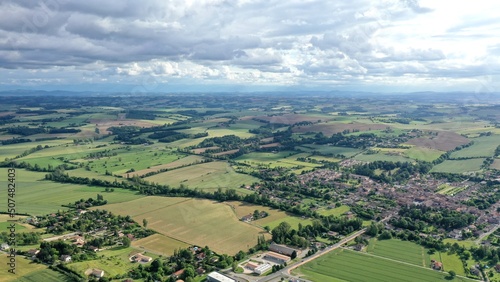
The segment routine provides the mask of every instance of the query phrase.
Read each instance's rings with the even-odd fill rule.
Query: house
[[[196,273],[199,275],[202,275],[207,271],[201,267],[200,267],[196,269]]]
[[[136,237],[132,234],[127,234],[126,236],[131,240],[129,241],[133,241],[135,238]]]
[[[289,257],[275,252],[269,251],[271,252],[266,253],[263,258],[270,261],[280,264],[283,264],[290,261],[292,259]]]
[[[474,266],[473,265],[470,269],[470,274],[477,276],[480,276],[480,272],[479,269],[478,269]]]
[[[298,251],[292,248],[282,245],[277,244],[273,242],[272,242],[269,247],[269,250],[276,253],[281,254],[283,254],[287,256],[291,256],[293,252],[299,253]]]
[[[0,246],[0,250],[3,250],[4,251],[9,249],[11,247],[6,243],[2,243]]]
[[[183,269],[181,269],[177,271],[172,274],[172,277],[177,278],[181,276],[184,272],[185,270]]]
[[[99,251],[99,248],[94,246],[89,246],[88,249],[95,252]]]
[[[97,269],[87,269],[87,271],[85,271],[85,274],[89,276],[91,275],[97,278],[101,278],[104,277],[105,273],[103,270]]]
[[[328,236],[332,237],[336,237],[340,234],[337,232],[333,231],[329,231],[327,234]]]
[[[206,281],[209,282],[237,282],[233,279],[228,277],[217,272],[210,272],[212,273],[208,274]]]
[[[36,249],[35,249],[31,249],[27,251],[27,255],[30,256],[35,256],[41,251]]]
[[[259,274],[257,275],[261,275],[272,269],[272,268],[271,264],[265,263],[266,264],[262,264],[258,266],[258,267],[254,269],[254,273]]]
[[[498,265],[495,265],[494,269],[498,272],[500,272],[500,264],[496,264]]]
[[[442,270],[443,265],[442,264],[441,262],[433,260],[431,260],[431,268],[433,268],[435,270]]]
[[[60,258],[61,261],[66,262],[71,262],[71,256],[69,255],[61,255]]]
[[[246,215],[241,218],[241,221],[248,222],[252,221],[253,219],[253,215],[251,214],[247,215]]]

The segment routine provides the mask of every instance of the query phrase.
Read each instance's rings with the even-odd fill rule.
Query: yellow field
[[[256,245],[259,234],[266,234],[265,236],[269,238],[271,236],[260,228],[250,225],[240,221],[228,205],[209,200],[205,200],[184,198],[172,198],[151,196],[135,200],[125,203],[108,205],[99,207],[99,208],[108,210],[116,214],[127,215],[132,216],[135,221],[142,223],[145,218],[148,222],[147,227],[152,229],[164,235],[183,242],[194,245],[203,246],[207,245],[216,252],[234,255],[240,250],[246,250]]]
[[[22,256],[16,256],[16,274],[12,274],[7,271],[9,268],[7,264],[8,260],[7,255],[2,253],[0,256],[0,263],[1,267],[0,276],[0,282],[17,281],[21,277],[40,270],[46,269],[45,265],[34,263],[27,259]]]
[[[149,252],[158,254],[166,256],[170,256],[174,254],[174,250],[181,248],[185,248],[189,247],[189,244],[184,243],[166,236],[159,234],[155,234],[148,237],[137,240],[132,242],[132,246],[139,249],[143,250],[147,250]]]

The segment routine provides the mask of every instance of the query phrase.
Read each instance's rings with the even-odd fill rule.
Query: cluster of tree
[[[32,140],[27,138],[11,138],[13,139],[2,140],[1,143],[3,145],[8,145],[22,143],[32,142]]]
[[[68,128],[49,128],[47,132],[47,133],[52,134],[70,133],[77,133],[82,131],[80,129]]]
[[[6,129],[8,133],[13,134],[21,135],[23,136],[27,136],[37,134],[46,133],[46,129],[42,127],[38,127],[34,128],[26,126],[16,126],[14,127],[10,127]]]
[[[412,206],[401,207],[399,214],[399,218],[392,218],[390,222],[395,226],[400,228],[418,231],[422,231],[429,225],[438,228],[443,228],[446,230],[450,230],[465,227],[475,222],[476,216],[469,213],[464,213],[442,208],[437,208],[427,207],[424,205],[410,205]]]
[[[13,115],[3,115],[5,116],[0,116],[0,125],[4,125],[10,123],[14,123],[18,121],[17,119],[13,119],[16,117]]]
[[[182,110],[174,112],[177,114],[193,117],[198,118],[219,114],[228,113],[230,113],[228,111],[212,110],[207,110],[204,112],[199,111],[195,110]]]
[[[201,148],[206,147],[212,147],[216,146],[221,148],[224,150],[228,150],[237,148],[241,145],[243,144],[244,140],[239,137],[235,135],[225,135],[227,136],[219,137],[215,137],[204,139],[197,147]]]
[[[138,110],[130,110],[126,113],[126,117],[129,119],[136,119],[151,120],[155,120],[156,116],[156,114],[160,114],[164,112],[157,111],[153,111],[149,110],[148,111]]]
[[[85,158],[88,159],[98,159],[102,158],[107,157],[117,156],[117,152],[112,152],[112,150],[103,150],[105,151],[96,152],[92,152],[88,154]]]
[[[399,182],[403,182],[408,180],[411,176],[417,173],[424,174],[428,173],[432,169],[432,164],[428,162],[418,162],[414,163],[406,162],[377,161],[376,161],[365,164],[359,164],[353,167],[354,173],[357,174],[367,176],[375,180],[387,183]],[[377,173],[376,170],[383,170],[383,173]]]
[[[40,233],[38,232],[23,232],[21,233],[17,233],[15,239],[16,245],[20,246],[23,245],[30,245],[37,244],[41,239]],[[0,242],[2,242],[6,243],[10,241],[9,238],[10,240],[9,234],[6,232],[1,232],[0,235]]]
[[[72,204],[68,204],[68,207],[79,209],[86,209],[90,207],[97,206],[99,206],[107,204],[107,200],[104,200],[103,196],[99,194],[98,193],[96,199],[90,198],[86,199],[88,200],[81,199],[77,201],[76,201]]]

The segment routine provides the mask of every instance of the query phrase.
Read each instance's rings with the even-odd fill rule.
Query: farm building
[[[221,274],[217,272],[211,272],[212,273],[208,274],[206,282],[235,282],[235,280]]]
[[[254,270],[255,273],[259,275],[260,275],[270,270],[271,268],[272,270],[272,266],[270,264],[266,263],[261,265],[260,265],[256,268]]]
[[[441,270],[443,266],[441,262],[433,260],[431,260],[431,268],[435,269],[436,270]]]
[[[266,253],[263,258],[267,260],[272,261],[276,263],[283,264],[290,261],[291,259],[290,257],[274,252],[271,251],[271,252]]]
[[[294,251],[298,254],[300,252],[292,248],[282,245],[277,244],[273,242],[272,242],[269,247],[269,250],[279,254],[283,254],[287,256],[291,256]]]
[[[71,258],[72,259],[70,255],[61,255],[60,258],[61,261],[66,262],[71,262]]]
[[[259,265],[252,263],[251,264],[250,262],[246,264],[245,267],[247,269],[253,271],[258,267],[259,267]]]
[[[103,270],[97,269],[88,269],[85,273],[86,275],[90,275],[94,276],[98,278],[104,277],[105,272]]]

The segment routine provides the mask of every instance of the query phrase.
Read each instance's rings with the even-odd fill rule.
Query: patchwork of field
[[[132,242],[132,246],[138,249],[145,250],[149,252],[165,256],[169,256],[173,255],[175,250],[182,249],[189,247],[189,244],[182,242],[160,234],[155,234]]]
[[[386,129],[388,126],[384,124],[378,124],[372,123],[374,124],[358,123],[334,123],[328,122],[330,123],[323,123],[310,125],[306,126],[296,127],[293,131],[298,133],[317,132],[322,132],[325,136],[330,136],[336,133],[342,132],[346,130],[353,131],[362,131],[381,130]]]
[[[210,190],[217,190],[218,188],[227,189],[232,188],[237,190],[242,193],[248,193],[248,190],[238,188],[242,185],[249,185],[256,182],[259,182],[259,179],[249,175],[235,172],[233,168],[226,162],[221,162],[215,161],[212,162],[189,166],[161,173],[145,178],[146,180],[157,183],[177,187],[183,184],[190,188],[196,188]]]
[[[198,156],[188,155],[190,156],[187,156],[169,163],[155,166],[151,166],[150,168],[140,170],[128,173],[129,177],[131,177],[134,175],[142,176],[143,175],[151,172],[155,172],[159,170],[166,169],[172,169],[197,163],[199,163],[205,158]],[[121,176],[125,177],[127,176],[127,172]]]
[[[483,163],[484,159],[480,158],[475,159],[459,160],[447,160],[437,165],[432,168],[431,172],[435,172],[456,173],[462,173],[478,171],[480,170]]]
[[[406,157],[402,154],[387,153],[379,152],[380,153],[372,154],[359,154],[354,157],[354,159],[361,161],[368,162],[381,161],[402,162],[412,162],[413,160]]]
[[[218,253],[224,253],[234,255],[240,250],[246,251],[257,244],[257,239],[260,234],[264,234],[268,239],[270,235],[262,229],[240,221],[228,205],[209,200],[205,200],[185,198],[177,198],[157,197],[151,196],[129,202],[125,204],[117,204],[107,205],[99,208],[108,210],[116,214],[127,215],[132,216],[135,221],[142,222],[145,218],[148,222],[148,227],[164,235],[186,243],[201,246],[207,245],[212,249]]]
[[[345,147],[340,147],[324,145],[320,145],[310,144],[311,145],[301,146],[300,146],[296,148],[307,152],[318,152],[323,155],[331,155],[333,156],[338,155],[342,155],[348,158],[349,158],[363,151],[362,149],[353,148]]]
[[[333,251],[298,268],[293,273],[298,274],[309,280],[316,282],[361,281],[373,282],[377,281],[384,282],[398,281],[423,282],[447,281],[446,277],[448,273],[439,272],[434,270],[407,264],[393,260],[387,259],[349,250],[343,249]],[[460,277],[456,277],[454,281],[473,281]]]
[[[254,119],[266,121],[270,123],[279,124],[283,124],[290,125],[301,122],[318,122],[318,120],[324,121],[332,119],[332,117],[331,116],[321,115],[315,115],[307,114],[309,115],[297,114],[285,114],[281,115],[263,116],[258,116]]]
[[[32,172],[18,169],[16,171],[16,194],[15,196],[17,212],[35,215],[42,215],[65,209],[62,205],[66,205],[81,199],[96,198],[96,194],[101,194],[108,203],[118,203],[125,202],[143,197],[135,191],[117,188],[112,192],[104,192],[104,188],[82,185],[57,183],[43,180],[45,173]],[[7,181],[0,181],[0,194],[7,195]],[[0,168],[0,175],[7,175],[7,168]],[[1,205],[0,211],[6,212],[6,205]]]

